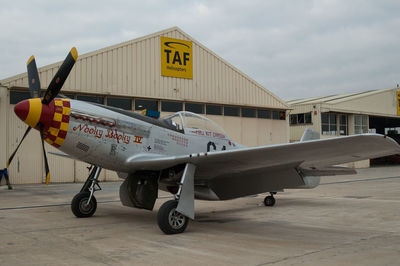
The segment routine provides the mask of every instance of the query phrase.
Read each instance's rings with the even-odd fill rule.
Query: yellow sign
[[[161,76],[176,77],[181,78],[192,79],[193,75],[192,64],[193,66],[192,57],[192,42],[176,39],[164,37],[161,37]]]
[[[397,111],[397,115],[399,115],[400,117],[400,91],[397,91],[396,94]]]

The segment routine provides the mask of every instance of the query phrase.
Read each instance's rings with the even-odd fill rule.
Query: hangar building
[[[305,129],[309,127],[319,133],[321,138],[326,138],[334,136],[348,135],[366,133],[376,133],[388,135],[400,142],[400,88],[395,88],[391,89],[386,89],[355,93],[294,100],[286,102],[293,108],[289,113],[290,133],[290,142],[299,141]],[[369,160],[366,161],[357,162],[352,166],[357,167],[369,167]]]
[[[162,116],[181,110],[186,110],[202,114],[218,123],[234,141],[250,146],[289,142],[289,124],[285,114],[289,107],[285,102],[201,44],[177,27],[169,29],[79,56],[77,61],[62,89],[61,93],[71,98],[113,106],[135,111],[146,109],[160,112]],[[3,125],[0,129],[0,161],[4,164],[22,137],[26,127],[13,113],[14,104],[29,97],[27,74],[23,73],[0,81],[0,120]],[[9,169],[11,183],[15,184],[44,182],[44,165],[39,133],[35,131],[30,133],[18,152]],[[70,159],[48,154],[51,174],[51,182],[75,182],[84,181],[88,176],[87,164]],[[61,64],[57,63],[38,68],[43,93]],[[116,180],[116,174],[110,171],[102,171],[100,180]],[[46,144],[46,151],[57,152],[54,148]]]

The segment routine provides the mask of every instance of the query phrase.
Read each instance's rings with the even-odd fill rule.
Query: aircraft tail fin
[[[305,141],[314,140],[320,139],[320,135],[319,133],[315,131],[310,128],[306,128],[300,141],[301,142]]]

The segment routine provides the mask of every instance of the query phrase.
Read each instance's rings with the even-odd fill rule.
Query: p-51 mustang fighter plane
[[[244,147],[232,141],[218,125],[206,118],[190,112],[179,112],[163,119],[155,119],[135,113],[112,107],[57,97],[78,56],[73,47],[46,90],[43,98],[38,98],[40,94],[40,84],[34,56],[29,59],[27,66],[30,92],[32,98],[18,103],[15,107],[15,114],[29,126],[21,141],[7,162],[8,167],[23,140],[32,127],[40,131],[45,161],[46,184],[50,177],[46,154],[44,150],[44,140],[71,157],[95,165],[81,190],[73,199],[71,205],[72,212],[78,217],[90,217],[96,212],[97,204],[94,193],[99,188],[98,177],[102,168],[113,170],[124,180],[120,188],[120,198],[123,205],[127,206],[152,210],[158,195],[158,189],[168,191],[174,195],[174,199],[163,203],[158,212],[158,225],[165,234],[181,233],[186,229],[189,219],[194,219],[194,199],[213,200],[227,200],[267,192],[272,193],[264,199],[265,205],[271,206],[275,204],[274,193],[290,188],[313,188],[319,184],[319,176],[354,173],[354,170],[346,170],[332,166],[338,164],[400,153],[400,146],[390,138],[376,134],[365,134],[319,140],[311,130],[306,131],[301,141],[297,143],[284,144],[255,147]]]

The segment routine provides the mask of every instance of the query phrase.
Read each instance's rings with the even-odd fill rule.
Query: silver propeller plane
[[[78,56],[76,49],[73,47],[46,90],[44,97],[40,99],[40,84],[34,56],[29,59],[27,66],[31,98],[18,103],[15,107],[15,114],[29,126],[21,141],[7,162],[8,167],[22,142],[32,127],[40,131],[45,161],[46,181],[48,185],[50,174],[44,144],[44,140],[72,158],[86,162],[94,166],[81,190],[73,199],[71,205],[72,212],[78,217],[90,217],[96,212],[97,204],[94,193],[99,188],[98,177],[102,168],[116,171],[119,177],[124,180],[120,188],[120,198],[123,205],[152,211],[160,189],[174,194],[174,199],[163,203],[158,212],[158,225],[165,234],[181,233],[186,229],[189,219],[195,218],[194,199],[211,200],[226,200],[268,192],[271,194],[263,199],[266,206],[274,206],[276,192],[291,188],[314,188],[319,184],[320,176],[354,173],[354,170],[333,166],[339,164],[400,153],[400,146],[390,138],[376,134],[368,134],[322,139],[313,130],[306,130],[300,142],[256,147],[245,147],[231,140],[219,126],[205,117],[189,112],[180,112],[162,119],[156,119],[136,113],[112,107],[75,100],[57,97]]]

